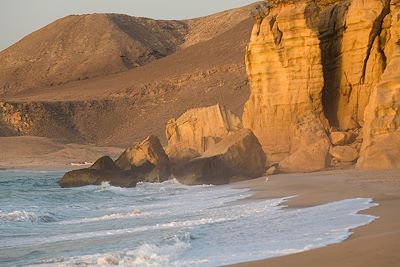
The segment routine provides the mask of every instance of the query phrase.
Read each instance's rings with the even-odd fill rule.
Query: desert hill
[[[197,19],[180,21],[173,21],[148,19],[119,14],[101,14],[73,15],[60,19],[41,29],[27,36],[12,46],[0,53],[0,95],[9,96],[17,92],[30,89],[63,84],[73,81],[105,76],[142,66],[152,61],[166,56],[197,43],[209,40],[233,27],[248,17],[253,5],[238,9],[236,9]]]
[[[56,138],[61,137],[74,142],[107,145],[125,145],[133,141],[142,139],[150,134],[157,134],[163,140],[165,123],[172,117],[178,116],[189,108],[215,104],[219,102],[225,104],[237,114],[241,113],[249,92],[244,60],[244,51],[249,38],[253,22],[252,13],[258,3],[241,8],[230,10],[206,17],[179,22],[187,31],[183,41],[171,55],[150,62],[142,66],[111,75],[105,75],[90,79],[70,82],[65,84],[32,88],[22,87],[18,90],[10,91],[0,104],[3,123],[13,130],[13,135],[29,135]],[[25,76],[26,81],[30,83],[30,78]],[[7,132],[9,136],[10,128]]]

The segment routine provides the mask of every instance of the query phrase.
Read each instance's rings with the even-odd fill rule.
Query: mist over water
[[[161,184],[140,184],[135,188],[126,189],[113,187],[106,183],[99,186],[89,186],[71,189],[60,189],[56,183],[63,173],[40,172],[0,171],[0,266],[85,266],[108,265],[139,266],[214,266],[249,261],[293,253],[343,241],[350,235],[350,229],[374,221],[374,216],[357,214],[358,211],[374,206],[371,199],[350,199],[302,209],[284,209],[285,198],[264,200],[251,200],[245,199],[252,194],[248,189],[233,189],[228,186],[184,186],[172,180]]]

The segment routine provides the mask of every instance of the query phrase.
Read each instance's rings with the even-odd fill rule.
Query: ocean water
[[[49,172],[0,171],[0,266],[109,266],[113,265],[130,266],[217,266],[266,258],[289,254],[340,242],[349,237],[351,229],[369,223],[376,218],[356,213],[375,205],[371,199],[359,198],[340,201],[318,206],[298,209],[284,208],[287,198],[263,200],[251,200],[245,199],[252,194],[248,189],[234,189],[228,186],[184,186],[172,180],[161,184],[139,184],[137,188],[126,189],[113,187],[106,183],[99,186],[89,186],[71,189],[60,189],[56,182],[63,173]]]

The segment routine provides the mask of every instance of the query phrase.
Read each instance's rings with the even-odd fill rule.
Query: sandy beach
[[[390,266],[399,266],[400,262],[399,250],[400,246],[400,171],[371,171],[340,170],[303,174],[284,174],[269,177],[267,183],[264,178],[238,183],[237,187],[248,187],[254,191],[253,198],[271,198],[298,195],[287,202],[288,208],[311,206],[344,199],[361,197],[366,198],[373,198],[379,206],[366,210],[362,213],[378,216],[377,220],[368,225],[352,230],[352,236],[344,242],[317,249],[295,254],[259,261],[234,265],[238,267],[251,266],[353,266],[377,266],[383,267]]]
[[[46,170],[56,171],[65,171],[74,169],[87,167],[101,156],[108,155],[113,158],[117,158],[122,153],[123,149],[116,147],[100,147],[96,146],[71,143],[66,143],[62,141],[41,137],[27,136],[16,136],[12,137],[0,137],[0,169]],[[83,165],[79,165],[85,162],[89,164]]]

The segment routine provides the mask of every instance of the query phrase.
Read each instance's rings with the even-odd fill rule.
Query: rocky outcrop
[[[382,76],[380,83],[373,89],[370,100],[365,112],[364,140],[362,146],[360,159],[357,164],[357,168],[370,169],[389,169],[400,168],[400,71],[400,1],[392,1],[391,10],[390,44],[391,50],[387,68]]]
[[[353,0],[330,6],[320,14],[321,21],[319,29],[321,42],[322,60],[324,67],[324,107],[325,113],[332,126],[337,127],[344,130],[358,128],[364,124],[364,110],[368,103],[372,88],[378,83],[386,65],[387,57],[383,51],[385,47],[386,30],[384,20],[389,11],[389,0]]]
[[[63,176],[59,182],[59,185],[64,188],[73,187],[77,187],[89,185],[99,185],[103,182],[110,182],[110,185],[114,186],[125,187],[135,187],[138,181],[139,175],[137,172],[125,171],[121,170],[113,161],[110,157],[106,156],[99,159],[90,167],[85,169],[75,170],[68,172]]]
[[[168,157],[165,153],[158,138],[154,136],[150,136],[140,143],[135,144],[127,148],[119,157],[115,162],[110,157],[106,156],[99,159],[89,168],[71,171],[66,173],[59,182],[60,187],[75,187],[87,185],[98,185],[104,182],[110,182],[110,185],[122,187],[135,187],[137,182],[162,182],[170,179],[170,166]]]
[[[246,51],[246,66],[251,85],[251,95],[244,108],[243,121],[244,127],[251,129],[260,141],[270,163],[283,161],[280,167],[286,171],[310,171],[324,168],[329,147],[329,140],[325,133],[323,111],[321,99],[322,90],[324,83],[318,27],[319,7],[314,3],[306,1],[300,3],[278,4],[269,9],[264,15],[259,17],[253,29],[251,40]]]
[[[159,140],[156,136],[148,136],[143,142],[132,145],[125,150],[115,162],[118,167],[123,170],[134,170],[136,169],[149,174],[146,177],[146,181],[159,182],[165,181],[169,178],[170,174],[169,165],[170,165],[168,156],[166,154]]]
[[[242,129],[227,136],[218,143],[211,146],[199,157],[184,163],[176,165],[173,170],[173,175],[182,183],[191,185],[200,184],[226,184],[233,180],[247,179],[261,176],[265,172],[266,166],[266,160],[265,155],[258,140],[250,130],[246,129]]]
[[[168,144],[166,151],[171,161],[175,162],[193,158],[202,154],[211,146],[219,141],[230,133],[242,128],[241,122],[239,118],[233,114],[223,106],[218,104],[213,106],[188,110],[177,119],[171,119],[167,124],[166,129],[166,133]]]

